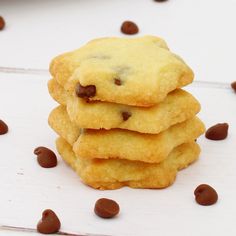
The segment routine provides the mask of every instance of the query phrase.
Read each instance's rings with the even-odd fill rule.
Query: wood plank
[[[159,3],[152,0],[140,0],[135,2],[131,0],[112,1],[108,0],[91,0],[87,1],[75,0],[59,0],[55,3],[53,0],[43,1],[34,1],[26,0],[22,1],[12,0],[2,0],[0,4],[1,14],[6,18],[6,26],[5,30],[0,32],[0,66],[7,67],[47,69],[50,61],[54,56],[63,52],[75,49],[92,39],[97,37],[112,36],[123,36],[120,32],[120,25],[125,20],[133,20],[140,26],[140,36],[148,34],[159,35],[166,39],[173,51],[182,56],[193,68],[196,73],[196,79],[202,81],[207,81],[230,82],[236,78],[236,72],[234,68],[234,56],[236,52],[236,35],[232,30],[236,21],[236,16],[235,11],[236,5],[236,1],[216,1],[210,0],[206,1],[202,0],[196,1],[192,0],[170,1],[163,3]]]
[[[33,149],[38,146],[44,145],[55,150],[54,140],[56,136],[47,124],[47,116],[51,109],[56,105],[48,95],[46,84],[47,77],[40,75],[6,74],[0,73],[0,118],[4,120],[9,124],[10,132],[6,135],[0,137],[0,149],[1,155],[0,176],[1,196],[0,207],[1,211],[0,220],[1,225],[35,228],[43,210],[47,208],[53,209],[58,215],[62,223],[62,230],[70,232],[85,232],[101,234],[129,236],[158,235],[190,235],[195,236],[212,234],[213,235],[224,235],[226,228],[228,236],[236,234],[234,223],[236,208],[235,202],[236,192],[234,188],[236,180],[235,167],[236,163],[235,134],[236,127],[235,118],[236,114],[235,95],[230,89],[189,86],[188,90],[192,92],[200,101],[202,105],[200,116],[208,127],[218,122],[226,122],[230,123],[229,138],[223,141],[211,141],[201,137],[198,141],[202,148],[201,159],[187,169],[180,172],[174,185],[164,190],[137,190],[126,188],[113,191],[102,191],[94,190],[82,184],[76,174],[71,170],[60,160],[57,167],[49,170],[39,167],[33,154]],[[101,197],[106,197],[114,199],[120,204],[121,214],[116,219],[104,220],[95,216],[93,212],[94,202]],[[219,203],[210,207],[201,207],[194,202],[193,192],[196,186],[202,183],[207,183],[215,187],[219,194]]]

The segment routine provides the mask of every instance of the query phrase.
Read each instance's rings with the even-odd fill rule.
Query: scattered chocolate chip
[[[94,210],[95,214],[103,218],[111,218],[115,216],[119,213],[119,205],[114,201],[110,199],[102,198],[98,200],[97,200],[95,204]]]
[[[114,81],[115,84],[119,86],[122,84],[120,79],[115,78]]]
[[[0,135],[6,134],[8,131],[8,126],[7,125],[4,121],[0,120]]]
[[[123,121],[127,121],[131,116],[131,113],[129,112],[122,112]]]
[[[0,30],[3,30],[5,26],[5,21],[3,17],[1,15],[0,18]]]
[[[42,219],[38,222],[37,227],[37,231],[43,234],[50,234],[57,233],[59,230],[61,226],[60,220],[58,218],[56,214],[52,210],[48,209],[46,211],[45,209],[43,213],[42,214]]]
[[[218,195],[214,188],[206,184],[201,184],[195,189],[194,193],[196,202],[201,205],[208,206],[208,205],[212,205],[217,202],[218,198]]]
[[[46,168],[51,168],[56,166],[57,164],[57,158],[54,152],[51,150],[45,147],[39,147],[34,150],[34,154],[38,155],[37,156],[37,160],[40,166]]]
[[[130,21],[126,21],[122,23],[121,27],[121,31],[122,33],[130,35],[135,34],[139,32],[139,28],[138,27],[134,22]]]
[[[227,123],[219,123],[211,127],[206,131],[205,136],[207,139],[214,140],[222,140],[226,138],[228,134],[228,127],[229,127]]]
[[[232,89],[236,92],[236,81],[232,83],[231,84]]]
[[[77,84],[76,89],[76,95],[81,98],[90,98],[95,96],[96,94],[96,87],[93,85],[83,86],[79,84]]]

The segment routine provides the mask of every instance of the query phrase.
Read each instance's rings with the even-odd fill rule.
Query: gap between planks
[[[25,68],[21,68],[5,67],[1,67],[0,65],[0,73],[17,74],[37,75],[49,76],[50,78],[50,74],[48,70],[46,69],[41,69]],[[216,88],[221,89],[231,89],[231,87],[230,83],[217,82],[211,81],[213,82],[206,81],[202,81],[194,80],[194,81],[191,86],[198,87]]]
[[[36,229],[20,227],[10,226],[4,225],[0,225],[0,231],[2,230],[7,231],[26,233],[38,233]],[[73,236],[110,236],[108,235],[99,234],[95,234],[83,233],[84,234],[71,233],[59,231],[60,232],[53,234],[56,235]]]

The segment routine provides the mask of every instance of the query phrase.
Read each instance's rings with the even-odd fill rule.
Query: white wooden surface
[[[236,20],[236,0],[220,1],[171,0],[161,4],[148,0],[119,0],[83,0],[34,1],[0,0],[0,14],[6,18],[7,28],[0,32],[0,118],[8,123],[10,130],[8,134],[0,137],[0,225],[34,228],[43,210],[48,207],[56,211],[62,223],[62,231],[80,233],[92,233],[118,236],[171,235],[235,235],[236,193],[235,187],[236,179],[236,153],[235,149],[236,131],[235,117],[236,113],[236,95],[231,91],[229,83],[236,79],[234,55],[236,51],[234,24]],[[195,70],[197,82],[187,88],[199,99],[202,105],[200,116],[208,127],[219,122],[226,122],[230,124],[229,136],[226,140],[216,142],[207,140],[202,136],[198,141],[203,149],[200,160],[187,169],[180,172],[174,185],[164,190],[137,190],[126,188],[114,191],[97,191],[83,185],[73,171],[72,171],[60,160],[58,167],[48,170],[39,167],[32,150],[39,145],[45,145],[55,150],[54,140],[56,136],[47,125],[47,117],[50,110],[56,105],[48,95],[46,84],[49,77],[47,70],[50,59],[59,53],[79,47],[91,38],[112,35],[121,36],[119,29],[121,22],[127,19],[135,20],[140,27],[140,35],[149,34],[156,34],[164,37],[172,49],[183,57]],[[93,214],[93,203],[100,197],[113,198],[119,202],[122,211],[118,218],[110,220],[102,220]],[[216,205],[209,207],[201,207],[194,202],[193,191],[197,185],[203,183],[207,183],[215,187],[219,194],[219,200]],[[0,227],[0,235],[34,235],[34,233],[7,231]]]
[[[236,20],[236,0],[230,0],[225,1],[219,0],[170,0],[164,3],[158,3],[151,0],[61,0],[55,1],[51,0],[0,0],[0,13],[6,18],[7,26],[4,32],[0,33],[0,65],[7,67],[17,67],[28,68],[47,69],[50,59],[59,53],[77,48],[89,40],[96,37],[111,36],[122,36],[119,30],[121,23],[125,20],[129,19],[135,21],[140,27],[140,35],[150,34],[159,35],[166,39],[171,48],[177,53],[181,55],[195,70],[197,80],[208,81],[228,82],[236,77],[236,71],[234,68],[234,56],[236,53],[236,34],[234,29]]]

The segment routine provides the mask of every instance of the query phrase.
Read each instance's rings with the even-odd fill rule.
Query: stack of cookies
[[[80,49],[56,57],[51,64],[50,71],[53,77],[48,84],[50,94],[60,105],[52,111],[49,117],[49,124],[60,136],[56,142],[58,151],[62,157],[79,175],[86,184],[98,189],[115,189],[124,186],[129,186],[135,188],[165,188],[174,182],[178,170],[186,167],[198,158],[201,149],[195,141],[205,131],[204,124],[195,116],[200,110],[200,104],[192,95],[180,88],[192,82],[194,76],[192,71],[181,58],[172,53],[162,39],[152,36],[146,36],[138,38],[127,39],[123,38],[103,38],[91,41]]]

